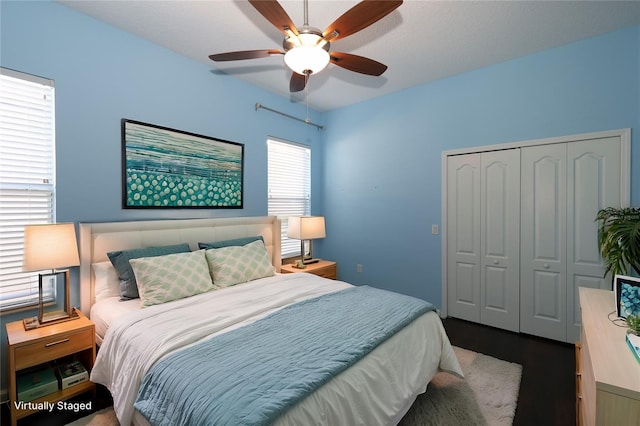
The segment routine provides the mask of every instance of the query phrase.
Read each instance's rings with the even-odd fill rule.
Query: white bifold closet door
[[[448,157],[447,172],[447,221],[448,225],[447,240],[448,309],[451,316],[514,331],[519,331],[519,275],[520,161],[519,149],[505,150],[453,156]]]
[[[566,144],[523,147],[521,169],[522,176],[521,261],[521,331],[526,333],[564,341],[566,334],[566,266],[567,191],[566,187],[567,173],[567,161]]]
[[[608,206],[620,206],[620,185],[621,147],[619,138],[602,138],[585,141],[526,147],[521,150],[521,183],[522,203],[521,226],[521,280],[520,329],[526,333],[568,342],[578,341],[580,333],[580,317],[578,287],[611,288],[610,278],[603,278],[604,268],[598,251],[596,214],[599,210]]]

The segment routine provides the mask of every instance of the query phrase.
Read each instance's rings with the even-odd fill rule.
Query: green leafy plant
[[[606,267],[605,276],[609,273],[625,275],[628,274],[631,268],[640,276],[640,208],[617,208],[609,207],[599,211],[596,219],[599,223],[598,228],[598,236],[600,252],[605,263]]]
[[[626,322],[632,332],[637,335],[640,335],[640,316],[632,315],[630,315],[626,317]]]

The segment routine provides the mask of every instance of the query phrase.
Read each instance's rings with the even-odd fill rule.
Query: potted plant
[[[640,316],[633,315],[629,315],[626,319],[626,322],[629,327],[628,333],[634,334],[638,336],[640,336]]]
[[[632,269],[640,277],[640,208],[617,208],[609,207],[599,211],[596,219],[599,223],[598,228],[598,236],[600,252],[606,265],[605,276],[610,272],[614,274],[627,275]]]

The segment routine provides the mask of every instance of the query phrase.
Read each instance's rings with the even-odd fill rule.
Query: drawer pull
[[[69,338],[65,339],[49,343],[46,344],[45,347],[49,347],[64,343],[69,342]]]

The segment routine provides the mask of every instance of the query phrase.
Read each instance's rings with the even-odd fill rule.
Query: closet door
[[[517,332],[519,331],[520,281],[519,283],[520,248],[520,149],[512,149],[500,151],[481,153],[481,279],[480,285],[481,303],[480,323]]]
[[[447,233],[448,243],[448,308],[451,316],[514,331],[519,331],[519,271],[520,155],[516,149],[448,157],[448,207],[448,229]]]
[[[603,278],[604,266],[598,249],[596,215],[599,210],[608,206],[620,206],[620,196],[621,142],[619,136],[551,145],[523,148],[522,152],[521,279],[521,331],[543,337],[569,342],[579,341],[580,330],[579,287],[587,287],[611,289],[611,277]]]
[[[567,302],[568,320],[566,341],[571,343],[579,340],[581,320],[578,296],[578,287],[586,287],[610,289],[612,284],[611,277],[603,278],[605,268],[599,253],[596,216],[600,209],[611,206],[619,207],[621,203],[620,194],[621,145],[619,136],[576,142],[572,142],[567,144],[567,262]]]
[[[522,197],[521,232],[521,279],[520,328],[522,332],[564,341],[566,337],[567,311],[566,282],[567,271],[566,260],[566,235],[567,191],[566,144],[525,147],[521,151],[521,193]]]
[[[476,322],[480,322],[480,175],[480,153],[448,157],[447,162],[447,301],[449,315],[458,318]]]

